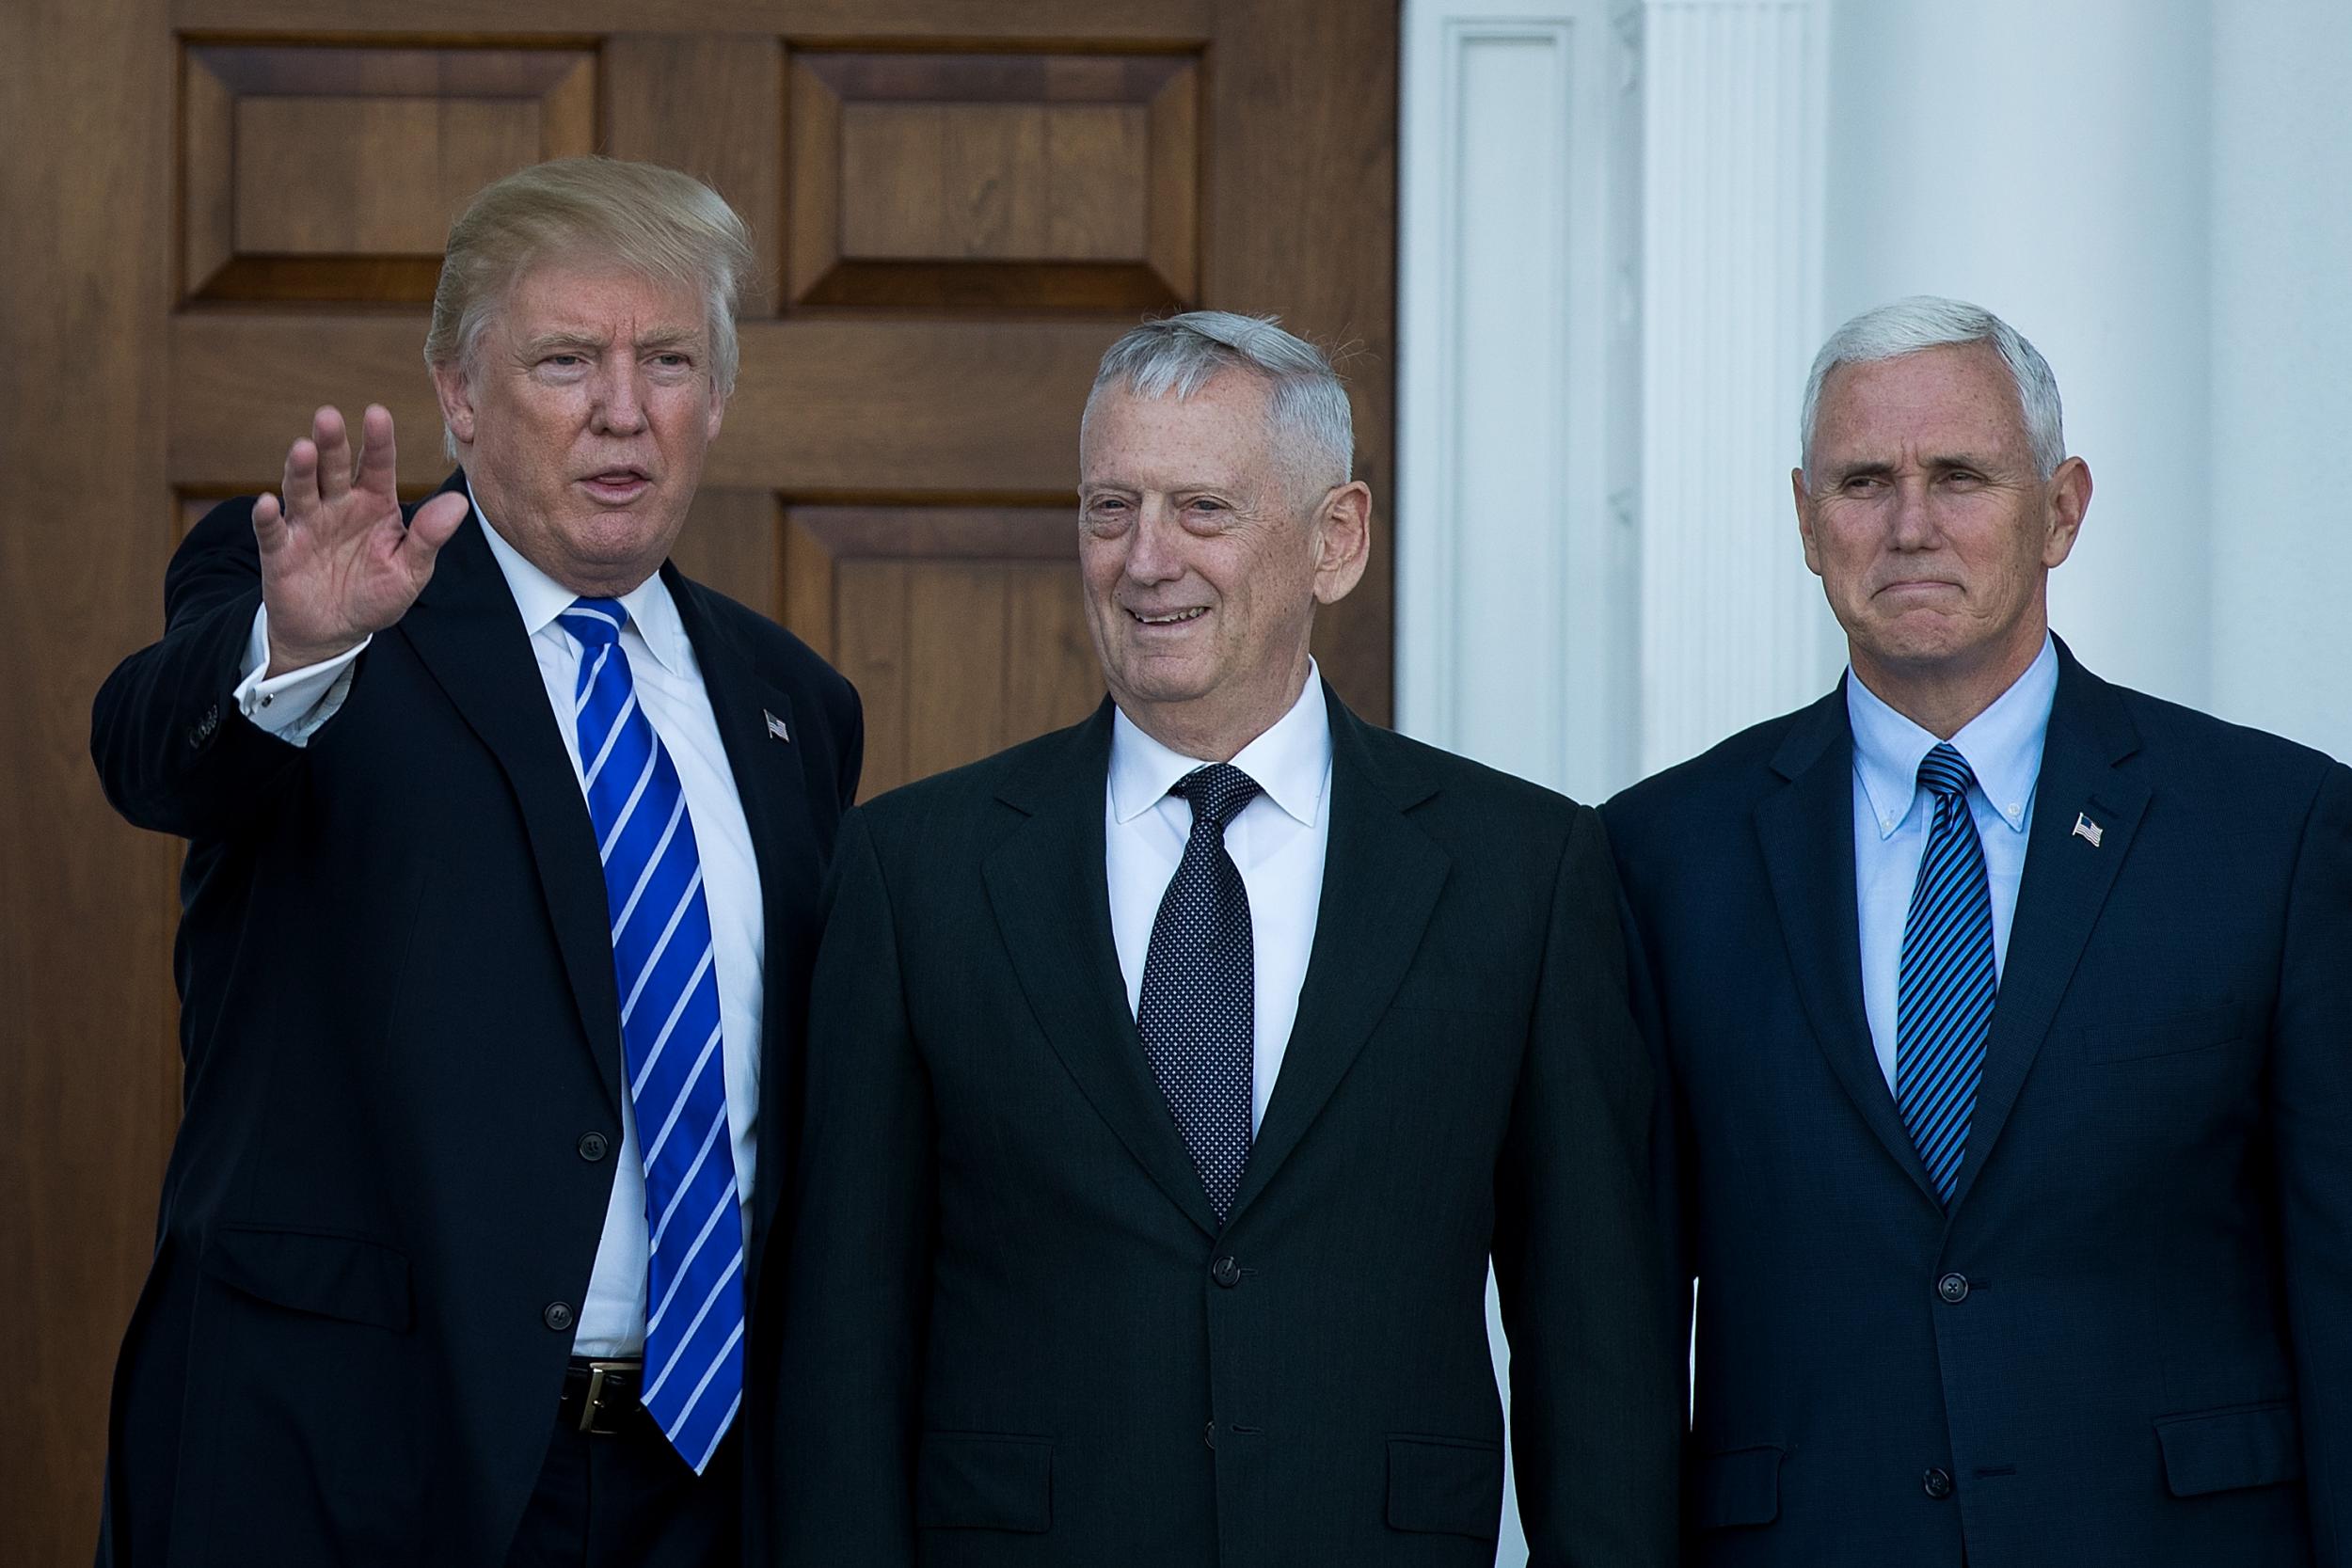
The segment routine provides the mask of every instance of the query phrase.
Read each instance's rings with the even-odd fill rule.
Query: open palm
[[[273,675],[332,658],[400,619],[429,581],[438,551],[463,521],[470,506],[462,491],[436,496],[405,525],[396,490],[396,452],[392,417],[382,405],[370,404],[364,412],[359,453],[354,462],[343,418],[332,405],[316,410],[311,437],[294,441],[287,453],[281,497],[262,495],[254,505],[253,525],[260,553]]]

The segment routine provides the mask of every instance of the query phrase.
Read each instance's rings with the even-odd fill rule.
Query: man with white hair
[[[1347,397],[1321,354],[1266,320],[1199,311],[1141,326],[1105,355],[1081,425],[1078,552],[1085,603],[1110,697],[1088,722],[875,800],[848,818],[812,998],[807,1127],[787,1275],[762,1298],[785,1309],[773,1506],[786,1564],[1493,1565],[1505,1465],[1485,1307],[1490,1257],[1509,1330],[1518,1502],[1536,1565],[1635,1568],[1671,1561],[1680,1385],[1647,1184],[1653,1085],[1629,1013],[1610,858],[1589,808],[1361,722],[1319,679],[1309,647],[1316,610],[1347,594],[1366,568],[1371,494],[1353,479]]]
[[[413,512],[398,503],[391,417],[371,406],[356,458],[341,414],[327,407],[288,454],[281,493],[224,503],[190,531],[166,579],[167,634],[119,667],[97,698],[92,749],[108,796],[133,823],[189,839],[179,948],[186,1113],[167,1174],[158,1246],[117,1371],[102,1563],[702,1564],[734,1559],[742,1518],[740,1407],[768,1349],[745,1329],[784,1173],[797,1031],[826,854],[857,780],[862,729],[851,688],[787,632],[667,565],[735,377],[734,296],[754,262],[743,223],[707,186],[654,166],[576,158],[524,169],[483,190],[452,230],[425,349],[458,471]]]
[[[1696,1282],[1697,1345],[1685,1561],[1708,1567],[2344,1568],[2352,1563],[2352,770],[2312,751],[2104,682],[2047,629],[2046,578],[2071,552],[2092,490],[2089,468],[2064,450],[2058,388],[2044,359],[2008,325],[1974,306],[1922,296],[1867,312],[1837,330],[1814,362],[1792,485],[1802,547],[1847,636],[1851,665],[1839,690],[1627,791],[1603,808],[1627,893],[1644,1008],[1672,1087],[1679,1275]]]

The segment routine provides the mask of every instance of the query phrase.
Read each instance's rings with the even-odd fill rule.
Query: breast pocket
[[[2084,1061],[2095,1065],[2142,1061],[2193,1054],[2260,1037],[2263,1026],[2257,1010],[2240,1003],[2185,1007],[2143,1015],[2093,1019],[2077,1031]]]

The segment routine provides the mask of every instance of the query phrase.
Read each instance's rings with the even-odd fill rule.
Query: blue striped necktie
[[[1948,1206],[1963,1160],[1996,994],[1996,972],[1989,884],[1981,845],[1967,798],[1974,773],[1953,746],[1941,742],[1921,761],[1917,783],[1932,796],[1933,814],[1906,922],[1899,961],[1897,1019],[1897,1097],[1903,1118],[1940,1199]]]
[[[649,1245],[644,1403],[678,1452],[700,1474],[733,1420],[741,1391],[744,1254],[727,1115],[713,941],[693,828],[675,769],[637,700],[626,652],[617,641],[628,612],[613,599],[580,598],[558,618],[582,649],[574,714],[590,812],[596,830],[606,881],[628,1083],[644,1172]]]

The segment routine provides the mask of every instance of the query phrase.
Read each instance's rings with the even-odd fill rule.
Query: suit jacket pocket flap
[[[2079,1030],[2087,1062],[2112,1063],[2185,1054],[2248,1038],[2259,1037],[2264,1024],[2259,1013],[2242,1005],[2230,1004],[2178,1009],[2147,1018],[2106,1019]]]
[[[2159,1419],[2154,1425],[2163,1454],[2169,1491],[2178,1497],[2286,1482],[2302,1477],[2304,1470],[2295,1407],[2281,1402]]]
[[[404,1332],[411,1325],[413,1311],[409,1261],[403,1255],[378,1243],[345,1235],[242,1227],[223,1227],[215,1229],[204,1254],[204,1272],[246,1294],[288,1309]]]
[[[1690,1504],[1693,1527],[1700,1529],[1763,1525],[1776,1520],[1778,1509],[1778,1474],[1784,1451],[1775,1446],[1762,1446],[1705,1455],[1696,1462],[1691,1477]]]
[[[1387,1524],[1398,1530],[1457,1534],[1491,1541],[1498,1536],[1503,1490],[1504,1460],[1500,1446],[1472,1440],[1438,1437],[1391,1437],[1388,1442]]]
[[[1051,1438],[994,1433],[929,1432],[921,1437],[916,1493],[916,1524],[921,1528],[984,1528],[1040,1533],[1051,1528]]]

